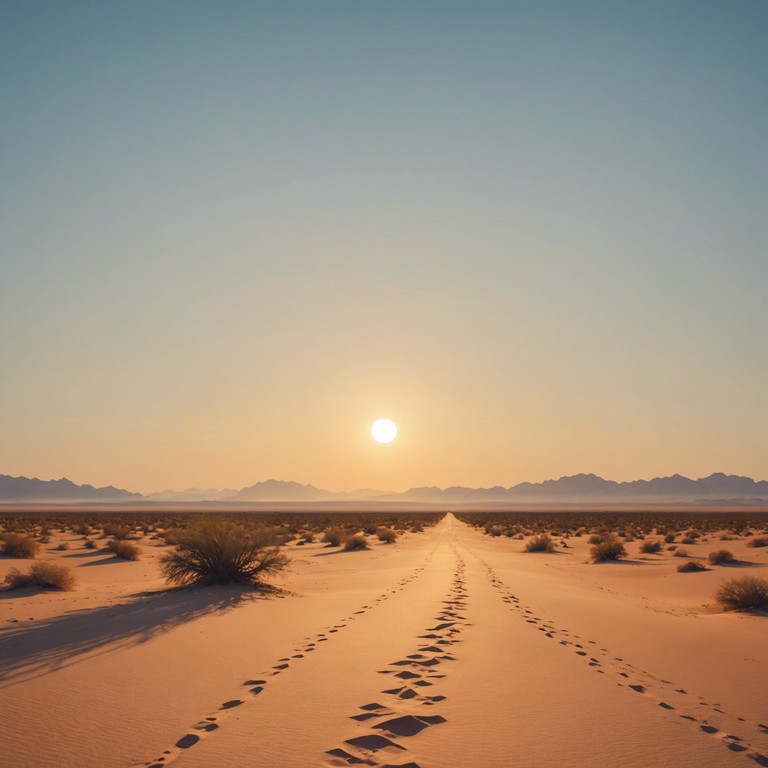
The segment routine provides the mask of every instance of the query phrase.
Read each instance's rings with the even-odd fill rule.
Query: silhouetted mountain
[[[490,488],[479,488],[453,487],[442,489],[435,487],[417,487],[400,494],[390,494],[382,498],[386,500],[454,502],[512,501],[529,499],[538,501],[557,500],[618,500],[651,499],[688,501],[714,499],[731,499],[768,497],[768,481],[756,481],[748,477],[715,473],[707,477],[694,480],[676,474],[668,477],[622,482],[606,480],[593,474],[579,474],[536,483],[524,482],[508,488],[497,486]]]
[[[303,485],[296,482],[271,479],[259,482],[249,487],[244,488],[236,494],[235,499],[239,500],[262,501],[315,501],[328,499],[332,496],[331,492],[308,485]]]
[[[13,501],[35,501],[108,500],[135,499],[142,498],[141,494],[131,492],[111,486],[99,488],[89,485],[78,485],[65,478],[57,480],[44,481],[37,478],[15,477],[0,474],[0,500]]]

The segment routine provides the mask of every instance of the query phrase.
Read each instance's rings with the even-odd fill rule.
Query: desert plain
[[[261,590],[235,585],[169,589],[158,564],[170,545],[156,535],[137,535],[138,560],[122,560],[66,526],[52,529],[36,558],[66,564],[78,579],[71,592],[26,588],[0,591],[0,703],[3,765],[13,768],[219,768],[290,768],[356,765],[419,768],[537,768],[553,766],[706,768],[768,766],[768,615],[759,611],[727,611],[713,599],[723,579],[768,575],[768,547],[748,546],[759,531],[705,530],[684,546],[680,529],[670,546],[659,529],[635,536],[622,531],[626,557],[612,562],[591,562],[590,530],[552,533],[553,552],[528,552],[513,515],[488,522],[483,514],[444,513],[411,530],[405,525],[393,544],[368,535],[368,549],[348,551],[315,537],[288,537],[281,549],[290,556],[290,567],[268,581],[274,588]],[[0,579],[33,561],[1,556]],[[734,562],[709,566],[708,553],[727,547]],[[705,571],[679,573],[682,560],[705,562]],[[662,544],[658,552],[640,552],[645,540]],[[685,546],[689,557],[677,557],[673,548]]]

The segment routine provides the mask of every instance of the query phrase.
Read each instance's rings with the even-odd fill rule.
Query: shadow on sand
[[[201,617],[224,613],[252,600],[263,600],[283,593],[273,588],[260,589],[233,585],[205,588],[183,588],[136,594],[128,602],[77,611],[23,625],[13,624],[0,631],[0,687],[16,684],[75,664],[88,658],[119,651],[140,644]]]

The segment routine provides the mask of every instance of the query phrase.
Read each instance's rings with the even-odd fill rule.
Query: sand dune
[[[523,554],[520,541],[488,537],[448,515],[437,526],[368,551],[345,553],[314,544],[291,550],[294,566],[281,582],[282,593],[261,595],[232,587],[165,592],[156,563],[157,551],[147,546],[139,562],[119,562],[100,553],[45,553],[75,565],[81,587],[74,593],[5,593],[0,600],[0,691],[6,764],[21,767],[225,766],[273,767],[366,765],[435,768],[454,766],[744,766],[768,764],[768,621],[765,617],[727,614],[706,607],[724,568],[694,575],[676,574],[672,557],[652,556],[621,563],[586,565],[586,541],[557,554]],[[728,547],[760,573],[768,566],[768,553],[731,540]],[[15,564],[3,559],[0,574]]]

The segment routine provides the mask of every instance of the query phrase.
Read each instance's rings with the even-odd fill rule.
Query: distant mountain
[[[532,500],[628,500],[639,499],[680,500],[735,499],[768,497],[768,481],[756,481],[748,477],[715,473],[707,477],[695,480],[676,474],[668,477],[622,482],[610,481],[593,474],[579,474],[536,483],[524,482],[508,488],[497,486],[490,488],[468,488],[459,486],[442,489],[435,487],[417,487],[400,494],[391,494],[382,498],[390,500],[444,502],[472,502]]]
[[[7,501],[54,501],[119,500],[138,499],[142,498],[141,494],[131,492],[111,486],[98,488],[91,485],[78,485],[65,478],[54,480],[44,481],[37,478],[15,477],[0,474],[0,500]]]
[[[239,501],[263,501],[268,502],[275,501],[288,502],[351,501],[368,500],[382,496],[383,491],[372,489],[361,489],[349,492],[333,492],[310,485],[305,485],[295,482],[270,479],[242,489],[232,498]]]
[[[233,499],[239,492],[235,489],[207,489],[192,488],[180,491],[167,490],[148,494],[144,497],[153,501],[184,502],[209,501],[220,501]]]
[[[237,493],[234,498],[240,501],[309,501],[328,500],[334,495],[329,491],[291,481],[283,481],[271,479],[259,482],[249,487],[244,488]]]

